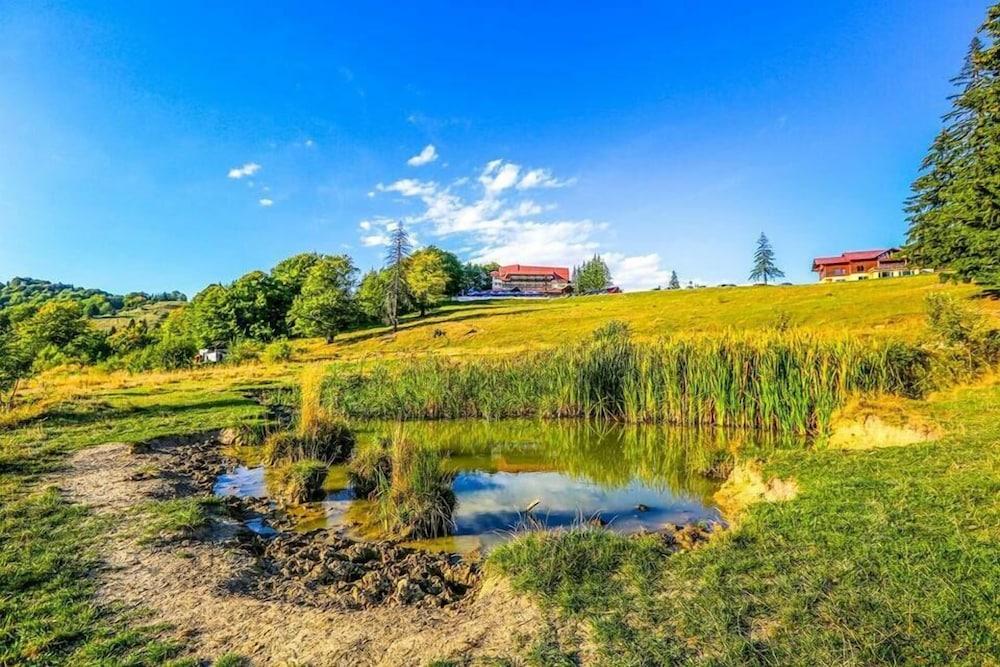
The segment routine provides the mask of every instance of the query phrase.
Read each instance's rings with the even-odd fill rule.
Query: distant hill
[[[134,292],[124,295],[117,295],[102,290],[78,287],[74,285],[26,277],[16,277],[5,283],[0,282],[0,309],[16,306],[39,306],[51,300],[71,300],[80,302],[83,306],[86,314],[93,317],[114,315],[123,310],[135,309],[146,304],[165,302],[183,302],[187,300],[186,295],[178,291],[153,294]]]

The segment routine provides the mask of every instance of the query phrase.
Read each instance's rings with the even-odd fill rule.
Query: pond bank
[[[485,580],[456,602],[443,607],[388,603],[351,609],[336,605],[306,604],[286,590],[276,596],[240,594],[240,583],[261,581],[262,561],[240,538],[240,531],[214,530],[202,539],[187,539],[167,544],[146,543],[138,537],[134,508],[153,499],[169,499],[185,489],[195,492],[214,479],[210,444],[192,439],[159,439],[150,446],[106,445],[86,449],[72,456],[69,471],[55,480],[70,499],[93,507],[95,512],[113,521],[105,546],[105,565],[99,573],[99,602],[121,605],[125,611],[151,611],[150,620],[172,626],[171,635],[182,639],[199,655],[213,658],[231,651],[252,659],[258,664],[299,663],[374,665],[378,664],[421,665],[442,657],[507,655],[520,636],[528,640],[549,622],[536,606],[498,580]],[[351,545],[331,544],[336,554],[351,550]],[[283,548],[275,548],[275,560],[280,559]],[[303,585],[302,594],[316,592]],[[375,563],[366,559],[359,567]]]

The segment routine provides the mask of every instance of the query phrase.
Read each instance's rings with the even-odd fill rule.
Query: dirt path
[[[543,615],[530,601],[510,591],[504,582],[489,580],[461,601],[440,609],[387,606],[358,611],[328,610],[282,602],[260,600],[227,592],[223,584],[253,565],[253,556],[242,550],[217,543],[196,541],[169,548],[141,545],[124,522],[108,536],[105,552],[107,567],[100,573],[102,602],[118,602],[129,608],[150,610],[154,621],[171,625],[171,634],[183,638],[199,657],[211,659],[231,651],[250,658],[255,665],[425,665],[432,660],[511,655],[545,625]],[[56,481],[70,498],[94,508],[100,514],[123,516],[130,508],[151,498],[170,495],[169,483],[147,473],[155,457],[132,455],[129,445],[111,444],[80,451],[71,461],[71,470]]]

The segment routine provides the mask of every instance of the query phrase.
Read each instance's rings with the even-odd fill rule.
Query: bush
[[[264,348],[263,343],[252,339],[239,339],[230,345],[226,358],[226,362],[235,365],[237,365],[259,361]]]
[[[290,361],[293,356],[293,348],[290,342],[286,340],[277,340],[266,346],[261,354],[262,360],[268,363],[280,363]]]
[[[985,319],[981,314],[948,294],[932,293],[926,297],[928,324],[932,337],[931,343],[935,349],[934,364],[934,378],[939,386],[944,386],[971,378],[983,369],[1000,362],[1000,331],[989,328]]]

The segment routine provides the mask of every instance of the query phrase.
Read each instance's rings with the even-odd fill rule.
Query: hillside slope
[[[476,354],[509,353],[553,347],[584,337],[609,320],[627,321],[637,338],[653,338],[672,333],[793,327],[824,335],[891,335],[910,340],[919,336],[924,326],[926,294],[944,291],[969,300],[979,291],[974,286],[941,284],[935,275],[866,282],[791,286],[715,288],[537,300],[497,300],[449,305],[423,319],[408,319],[394,336],[386,327],[348,333],[329,346],[317,340],[300,344],[310,358],[348,358],[431,352],[446,354]],[[998,315],[1000,307],[995,301],[975,299],[977,306]]]

